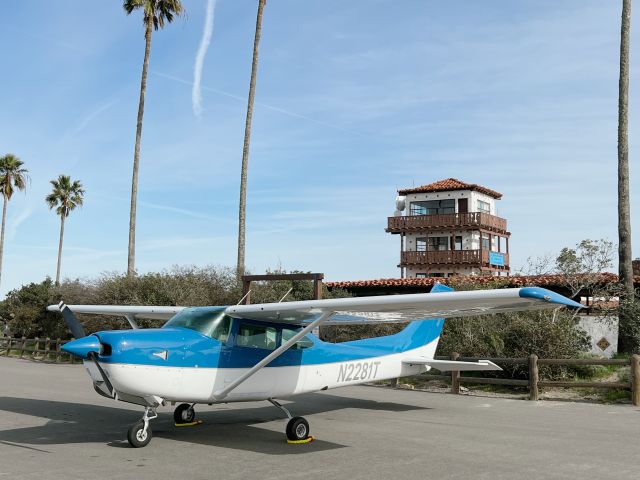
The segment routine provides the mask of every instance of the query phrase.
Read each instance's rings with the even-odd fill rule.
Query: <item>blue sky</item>
[[[398,276],[399,238],[384,232],[387,217],[393,213],[396,189],[451,177],[488,186],[505,194],[498,213],[510,221],[512,267],[521,267],[528,257],[556,251],[588,237],[617,240],[616,183],[617,90],[620,2],[595,0],[537,1],[317,1],[269,0],[265,8],[248,183],[247,265],[254,273],[277,267],[324,272],[330,281]],[[125,271],[131,170],[144,38],[140,14],[126,17],[119,1],[60,1],[24,0],[6,5],[0,23],[0,56],[3,68],[0,96],[0,151],[18,154],[30,170],[32,181],[26,194],[16,193],[9,206],[1,292],[55,273],[59,219],[44,203],[50,180],[63,172],[81,180],[87,189],[85,206],[68,219],[62,267],[64,277],[91,277],[105,271]],[[231,266],[235,263],[239,175],[256,6],[256,0],[217,0],[213,33],[202,71],[202,115],[196,116],[192,104],[194,63],[205,25],[206,0],[185,0],[186,16],[154,34],[142,142],[138,220],[137,268],[144,273],[183,264]],[[639,223],[637,60],[634,47],[640,45],[635,14],[632,39],[630,129],[634,254],[640,256]]]

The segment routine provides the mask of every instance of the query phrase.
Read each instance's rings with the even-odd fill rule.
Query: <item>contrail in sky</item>
[[[207,4],[205,24],[203,33],[195,59],[194,68],[194,81],[192,91],[192,105],[194,114],[199,118],[202,113],[202,104],[201,85],[202,71],[205,57],[210,44],[213,31],[214,21],[214,13],[216,0],[208,0]]]

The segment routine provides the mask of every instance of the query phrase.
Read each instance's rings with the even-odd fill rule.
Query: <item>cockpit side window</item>
[[[273,350],[276,348],[277,332],[276,328],[259,325],[247,324],[241,324],[236,337],[236,345],[241,347],[258,348],[262,349]]]

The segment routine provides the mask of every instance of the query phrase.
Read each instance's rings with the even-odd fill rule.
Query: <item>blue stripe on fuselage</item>
[[[250,368],[271,352],[271,350],[227,345],[189,329],[183,328],[107,331],[96,333],[102,343],[108,343],[111,347],[111,355],[98,357],[101,362],[178,367],[219,368]],[[272,367],[309,365],[356,360],[393,354],[420,347],[438,338],[442,328],[444,320],[425,320],[417,322],[413,322],[402,331],[395,335],[335,344],[322,341],[312,335],[307,336],[313,341],[313,346],[305,349],[287,351],[267,366]],[[162,354],[165,350],[167,353],[165,361]],[[419,335],[414,334],[419,329]]]

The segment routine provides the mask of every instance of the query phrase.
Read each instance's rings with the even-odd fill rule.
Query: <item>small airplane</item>
[[[175,406],[174,418],[176,425],[196,425],[194,405],[266,400],[282,411],[288,419],[285,431],[289,443],[304,443],[312,440],[308,420],[291,414],[278,400],[300,394],[419,374],[434,368],[441,371],[460,370],[501,370],[498,366],[487,360],[468,362],[433,359],[445,318],[563,307],[583,308],[581,304],[546,289],[535,287],[457,292],[437,283],[428,294],[393,295],[214,307],[71,305],[50,305],[47,310],[61,312],[75,339],[65,344],[61,349],[82,359],[96,392],[108,398],[144,406],[143,418],[129,428],[127,438],[132,447],[145,447],[153,437],[149,422],[157,416],[157,408],[170,403]],[[376,324],[386,322],[402,322],[408,324],[398,334],[333,344],[322,341],[310,332],[321,325]],[[125,316],[134,330],[101,331],[87,336],[74,313],[120,315]],[[138,318],[168,319],[162,328],[138,329]]]

